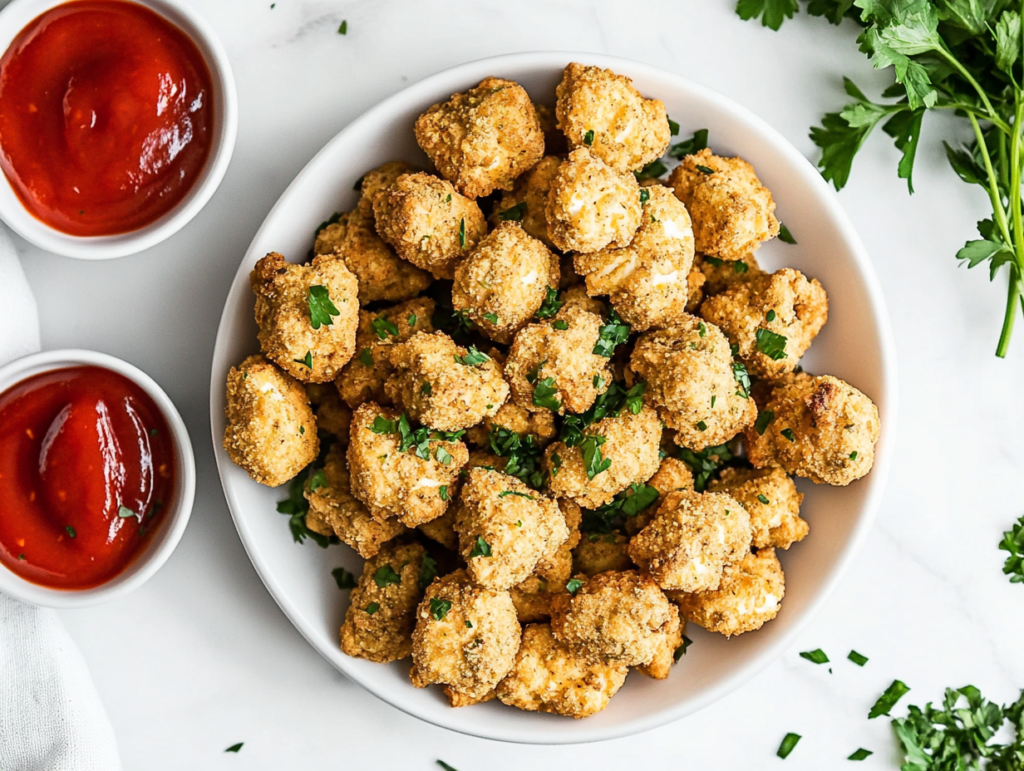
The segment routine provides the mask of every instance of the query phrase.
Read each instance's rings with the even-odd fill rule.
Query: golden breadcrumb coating
[[[752,534],[749,514],[738,501],[724,493],[698,493],[690,491],[677,491],[667,496],[648,525],[633,538],[629,546],[630,557],[664,589],[692,592],[717,588],[725,566],[742,558],[749,551]]]
[[[629,245],[641,222],[640,188],[633,174],[617,172],[586,149],[575,149],[561,165],[550,188],[545,212],[549,237],[554,245],[564,251],[593,252],[610,247]]]
[[[704,297],[703,289],[706,279],[695,261],[687,275],[688,298],[685,307],[686,313],[696,314]]]
[[[680,614],[677,608],[673,608],[670,621],[658,634],[657,649],[654,657],[648,665],[642,665],[637,668],[640,673],[650,678],[662,680],[668,678],[672,666],[675,662],[675,652],[683,643],[682,637],[685,630],[685,620],[681,619]]]
[[[710,483],[708,490],[727,493],[740,502],[749,513],[753,535],[752,546],[757,549],[774,548],[788,549],[791,544],[802,540],[809,532],[809,524],[799,516],[803,495],[799,493],[792,479],[780,467],[770,467],[762,469],[725,468],[718,478]]]
[[[441,516],[448,507],[456,488],[458,473],[468,460],[468,451],[462,442],[431,438],[424,447],[412,446],[401,452],[400,414],[394,410],[382,407],[374,402],[366,402],[354,412],[347,456],[351,478],[351,493],[366,505],[373,517],[382,523],[394,517],[408,527],[414,527]]]
[[[625,407],[617,417],[607,417],[585,428],[586,438],[580,446],[567,447],[564,442],[555,442],[546,449],[544,462],[546,471],[550,474],[549,489],[557,496],[570,498],[584,508],[596,508],[612,500],[616,494],[628,488],[631,484],[645,482],[656,472],[660,463],[659,447],[662,428],[657,412],[645,404],[637,415]],[[589,477],[585,458],[594,452],[590,470],[595,470],[601,462],[597,458],[598,452],[604,461],[612,461],[607,468]],[[595,447],[596,442],[588,437],[602,437],[606,440]],[[554,455],[559,455],[558,471],[555,470]]]
[[[551,626],[555,637],[573,652],[589,659],[633,666],[650,663],[658,653],[661,633],[671,628],[675,612],[667,598],[650,577],[631,571],[605,572],[585,580],[574,595],[557,595],[553,601]]]
[[[724,260],[713,257],[709,258],[698,253],[695,258],[695,265],[699,270],[704,279],[702,289],[704,296],[709,297],[720,293],[737,283],[748,281],[764,273],[757,262],[755,253],[751,252],[736,260]]]
[[[402,544],[388,544],[374,557],[367,560],[356,588],[351,591],[350,602],[341,631],[341,648],[347,655],[380,663],[386,663],[406,658],[412,654],[412,634],[416,621],[416,608],[423,595],[423,588],[420,584],[420,573],[425,552],[421,545],[414,543]]]
[[[328,255],[317,256],[310,265],[288,264],[280,253],[272,252],[259,260],[250,275],[250,283],[255,296],[255,319],[259,329],[258,336],[263,354],[292,376],[303,382],[325,382],[334,379],[340,370],[353,356],[359,307],[357,279],[339,258]],[[323,321],[310,315],[314,303],[324,316]]]
[[[544,243],[549,249],[554,247],[547,230],[546,207],[549,192],[562,161],[561,157],[546,156],[531,169],[518,178],[512,190],[503,194],[492,218],[494,224],[508,218],[517,218],[525,232]]]
[[[443,332],[416,334],[406,342],[393,346],[386,355],[394,370],[385,383],[385,394],[412,419],[441,431],[457,431],[476,424],[488,416],[493,416],[508,398],[509,388],[504,379],[501,363],[493,357],[458,346]]]
[[[531,576],[509,590],[516,608],[520,623],[547,620],[550,616],[550,605],[553,595],[567,591],[566,585],[573,572],[572,550],[578,545],[581,536],[579,528],[583,514],[578,506],[570,501],[564,499],[558,502],[559,508],[564,517],[570,535],[554,552],[541,558]]]
[[[627,552],[628,538],[619,532],[605,534],[593,533],[583,534],[579,543],[573,550],[573,573],[591,576],[606,572],[627,570],[635,567]]]
[[[541,307],[549,287],[556,288],[559,282],[559,259],[540,241],[529,235],[516,222],[502,222],[456,267],[452,298],[455,311],[464,311],[486,336],[502,344],[510,343],[516,332],[524,326]]]
[[[668,183],[686,206],[692,218],[697,252],[727,260],[740,260],[764,242],[778,235],[780,226],[774,214],[775,205],[770,191],[762,185],[751,165],[741,158],[727,158],[716,156],[706,148],[693,155],[686,156],[669,177]]]
[[[655,99],[646,99],[633,87],[631,79],[599,67],[570,63],[564,70],[563,77],[556,90],[558,127],[566,136],[572,149],[586,146],[598,157],[618,172],[632,172],[661,157],[667,149],[670,141],[670,129],[664,103]]]
[[[464,481],[457,506],[455,528],[459,535],[460,553],[467,563],[470,576],[480,585],[492,589],[508,589],[523,581],[532,574],[540,559],[555,552],[568,538],[569,531],[564,518],[556,502],[529,488],[516,478],[499,472],[472,467]]]
[[[806,373],[786,374],[774,384],[755,425],[745,431],[749,461],[757,468],[773,465],[781,466],[788,473],[808,478],[817,483],[844,486],[866,475],[871,469],[874,459],[874,447],[880,435],[879,411],[869,397],[845,382],[832,376],[812,376]]]
[[[575,254],[575,270],[586,277],[587,292],[592,295],[608,295],[611,304],[623,319],[637,331],[676,323],[684,313],[690,292],[688,280],[694,257],[694,241],[690,218],[685,206],[665,186],[653,185],[641,190],[642,211],[641,224],[630,244],[620,248],[608,248],[595,253]]]
[[[442,175],[456,186],[462,194],[472,198],[487,196],[495,190],[511,190],[516,178],[534,166],[544,155],[544,136],[539,117],[525,89],[513,81],[488,76],[477,86],[464,93],[455,93],[446,103],[434,105],[418,118],[415,125],[415,134],[418,143]]]
[[[648,480],[646,484],[656,489],[659,494],[657,500],[651,505],[634,516],[625,518],[625,528],[628,534],[635,535],[648,525],[659,507],[670,493],[682,490],[687,491],[694,491],[694,477],[690,468],[684,461],[671,457],[666,457],[662,460],[657,472]]]
[[[569,149],[566,138],[558,128],[554,107],[547,104],[533,102],[544,134],[545,150],[549,156],[555,156],[567,154]]]
[[[757,412],[754,402],[736,377],[729,343],[717,326],[684,313],[675,327],[644,333],[637,341],[630,360],[631,369],[647,383],[645,397],[658,411],[666,426],[676,431],[676,443],[696,451],[725,443],[755,421]]]
[[[396,520],[380,522],[373,518],[366,507],[351,494],[351,484],[345,456],[345,446],[336,442],[331,447],[324,462],[325,486],[312,487],[312,480],[306,483],[305,497],[309,503],[309,511],[307,515],[307,527],[324,535],[334,535],[357,552],[363,559],[369,559],[378,553],[382,545],[406,531],[406,527]]]
[[[626,679],[628,667],[622,663],[607,664],[576,655],[556,639],[549,624],[531,624],[523,630],[522,642],[513,668],[497,686],[497,696],[504,704],[528,711],[538,711],[572,717],[578,719],[588,717],[604,709]]]
[[[352,412],[341,400],[337,390],[331,382],[321,384],[305,384],[305,389],[311,405],[315,410],[316,426],[318,432],[325,432],[331,434],[341,443],[347,445],[349,438],[349,431]]]
[[[359,182],[361,196],[357,205],[361,214],[372,222],[374,218],[373,203],[377,195],[391,186],[403,175],[417,173],[421,170],[409,163],[402,161],[387,162],[365,174]]]
[[[557,433],[553,414],[547,411],[531,412],[508,400],[493,416],[485,417],[484,422],[467,430],[467,438],[469,442],[485,448],[490,447],[490,432],[498,428],[504,428],[519,435],[522,440],[532,436],[532,440],[538,447],[544,447],[553,440]]]
[[[429,272],[436,278],[451,279],[454,275],[455,264],[470,252],[487,233],[487,225],[483,214],[476,202],[461,195],[449,182],[425,173],[401,175],[394,184],[376,194],[373,203],[376,229],[381,238],[393,247],[400,257]]]
[[[428,298],[419,298],[377,311],[361,311],[356,339],[357,354],[343,369],[335,382],[338,391],[348,406],[353,409],[370,400],[389,405],[391,401],[385,392],[384,383],[394,370],[388,358],[388,352],[395,344],[407,341],[417,332],[433,332],[433,326],[431,320],[435,307],[434,301]]]
[[[442,516],[419,525],[416,529],[427,537],[443,546],[450,551],[458,551],[458,535],[454,529],[455,517],[455,506],[450,506]],[[455,488],[449,492],[451,500],[457,500],[458,490],[457,482]]]
[[[720,327],[728,340],[739,348],[739,356],[752,375],[771,379],[793,370],[828,319],[828,297],[816,278],[808,280],[799,270],[784,268],[774,273],[763,273],[747,281],[737,282],[723,292],[707,299],[700,308],[701,316]],[[759,340],[759,336],[769,333],[783,336],[783,353],[775,353],[771,342],[777,340],[769,336]],[[765,354],[766,349],[774,355]]]
[[[232,367],[227,376],[226,405],[226,422],[223,445],[232,461],[246,471],[254,481],[272,487],[279,486],[292,478],[316,458],[319,450],[315,420],[307,395],[302,385],[261,356],[250,356],[237,367]]]
[[[557,389],[551,397],[559,402],[558,413],[572,412],[582,413],[591,407],[598,396],[606,391],[612,379],[609,359],[594,353],[603,322],[599,316],[576,307],[561,309],[554,319],[527,325],[515,336],[505,367],[505,375],[510,386],[513,400],[519,406],[532,412],[550,409],[550,405],[539,405],[534,402],[538,386]]]
[[[520,646],[521,632],[514,606],[508,592],[485,589],[473,583],[464,569],[433,581],[426,590],[416,613],[416,624],[413,634],[413,668],[409,676],[414,686],[423,687],[433,683],[445,684],[464,697],[479,699],[487,695],[511,669]]]
[[[784,575],[774,549],[765,549],[750,554],[725,569],[719,589],[694,593],[672,592],[671,596],[685,618],[709,631],[731,636],[759,629],[778,614],[785,591]]]
[[[607,315],[607,305],[602,301],[587,295],[585,284],[576,284],[565,289],[561,294],[559,299],[563,303],[559,311],[564,312],[569,308],[576,307],[596,315],[602,318]]]

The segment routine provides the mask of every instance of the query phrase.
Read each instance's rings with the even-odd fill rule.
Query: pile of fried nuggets
[[[393,161],[364,175],[358,206],[319,230],[311,263],[297,265],[272,252],[251,273],[261,349],[228,374],[225,449],[260,484],[280,486],[321,458],[305,487],[308,529],[337,537],[367,560],[341,630],[341,648],[349,655],[384,663],[411,657],[413,685],[442,684],[453,707],[499,698],[506,705],[582,718],[602,710],[623,683],[630,667],[662,680],[681,652],[686,621],[728,636],[755,630],[777,615],[785,588],[776,553],[808,535],[792,474],[830,485],[846,485],[870,472],[879,431],[878,409],[862,392],[835,377],[804,374],[796,365],[828,318],[823,286],[792,268],[765,274],[755,261],[754,250],[780,232],[771,194],[744,159],[717,157],[705,148],[686,156],[665,181],[643,178],[643,168],[666,153],[672,131],[663,103],[638,94],[628,77],[574,62],[565,69],[554,110],[536,105],[517,83],[492,77],[420,115],[414,131],[436,172]],[[438,327],[437,286],[479,345],[462,345]],[[726,457],[742,442],[747,460],[695,481],[691,460]]]

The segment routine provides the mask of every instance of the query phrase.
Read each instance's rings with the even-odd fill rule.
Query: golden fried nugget
[[[635,535],[648,525],[659,507],[670,493],[682,490],[694,491],[694,479],[693,474],[689,466],[681,460],[668,456],[663,458],[657,472],[645,483],[659,492],[656,502],[633,516],[625,518],[625,531],[630,535]]]
[[[645,333],[638,339],[630,359],[631,369],[646,382],[645,399],[656,408],[666,426],[676,431],[675,442],[694,451],[725,443],[755,421],[757,411],[744,383],[738,382],[729,343],[717,326],[684,313],[675,326]]]
[[[640,225],[631,243],[619,248],[609,248],[593,253],[579,253],[574,256],[575,270],[586,278],[587,292],[591,295],[608,295],[611,304],[623,319],[638,331],[677,323],[684,314],[690,291],[688,280],[694,257],[694,241],[690,218],[685,206],[665,186],[655,185],[641,189],[642,215]]]
[[[232,367],[227,376],[226,421],[223,445],[232,461],[246,471],[254,481],[274,488],[290,480],[317,457],[319,446],[314,415],[302,385],[261,356],[250,356],[237,367]]]
[[[625,407],[617,417],[608,417],[586,427],[584,440],[577,446],[569,447],[563,442],[554,442],[545,451],[544,469],[550,474],[549,488],[556,496],[569,498],[584,508],[595,508],[607,503],[632,484],[647,481],[658,470],[661,423],[656,412],[651,406],[644,405],[638,414]]]
[[[569,532],[557,503],[528,487],[516,478],[500,472],[472,467],[465,480],[457,503],[455,528],[459,535],[460,551],[467,563],[470,576],[480,585],[492,589],[508,589],[529,577],[540,559],[555,552],[568,538]]]
[[[414,686],[423,687],[433,683],[445,684],[464,698],[479,699],[486,696],[511,669],[520,646],[521,632],[514,606],[508,592],[485,589],[473,583],[465,570],[459,570],[442,578],[438,578],[428,587],[416,612],[416,624],[413,634],[413,668],[409,676]]]
[[[708,297],[721,293],[737,283],[747,281],[765,273],[757,262],[755,253],[751,252],[736,260],[724,260],[714,257],[708,257],[700,254],[696,255],[694,264],[699,270],[704,279],[702,289],[704,295]]]
[[[774,214],[775,204],[770,191],[762,185],[751,165],[741,158],[727,158],[716,156],[706,148],[693,155],[686,156],[668,178],[668,184],[687,208],[693,221],[696,249],[703,254],[727,260],[740,260],[764,242],[778,235],[780,226]]]
[[[752,535],[749,515],[739,502],[725,493],[700,493],[689,491],[678,491],[668,495],[655,514],[649,525],[632,538],[628,551],[633,561],[648,573],[662,589],[692,592],[717,588],[725,566],[740,559],[749,552]]]
[[[620,532],[606,533],[589,533],[583,534],[579,543],[573,550],[573,573],[586,575],[591,577],[603,572],[628,570],[635,567],[627,552],[628,538]]]
[[[382,407],[374,402],[366,402],[355,411],[352,422],[350,443],[347,456],[351,478],[351,493],[367,506],[372,516],[382,523],[395,518],[408,527],[415,527],[441,516],[449,506],[459,471],[468,461],[468,451],[462,442],[430,438],[430,430],[423,430],[423,443],[417,442],[402,451],[403,427],[408,432],[408,426],[396,411]],[[408,441],[415,439],[409,432]]]
[[[550,603],[553,595],[567,591],[566,585],[572,574],[573,561],[572,552],[579,542],[582,513],[578,505],[564,499],[557,502],[564,517],[569,534],[568,538],[552,553],[541,558],[531,576],[509,590],[516,608],[520,623],[544,620],[550,618]]]
[[[798,492],[792,479],[780,467],[769,467],[762,469],[725,468],[718,478],[710,483],[708,490],[727,493],[741,503],[750,515],[753,535],[752,546],[758,549],[773,548],[788,549],[791,544],[802,540],[809,533],[809,524],[798,515],[804,495]]]
[[[338,392],[333,384],[316,384],[327,391],[317,398],[315,411],[316,425],[318,432],[325,432],[331,434],[343,445],[347,445],[349,441],[352,412],[350,408],[342,402]],[[307,386],[307,395],[311,391]],[[315,402],[310,396],[311,403]]]
[[[477,424],[487,416],[493,416],[508,398],[509,388],[504,379],[501,362],[472,348],[468,350],[458,345],[443,332],[416,334],[406,342],[393,346],[387,355],[393,371],[384,384],[386,395],[412,419],[442,431],[457,431]]]
[[[407,528],[396,520],[380,522],[373,518],[366,507],[352,495],[344,444],[334,443],[326,456],[323,469],[326,486],[312,485],[320,479],[313,478],[307,482],[304,494],[309,506],[307,517],[307,527],[323,535],[334,535],[366,559],[373,557],[378,553],[382,545],[405,532]]]
[[[558,128],[564,132],[572,149],[586,147],[618,172],[632,172],[661,157],[668,148],[671,133],[664,104],[657,99],[645,99],[633,86],[629,78],[599,67],[570,63],[564,71],[562,80],[556,89]]]
[[[487,233],[487,225],[483,214],[476,202],[461,195],[449,182],[425,173],[401,175],[395,183],[376,194],[373,204],[376,229],[381,238],[393,247],[400,257],[429,272],[436,278],[452,279],[456,263],[470,252]]]
[[[589,409],[600,394],[604,393],[612,379],[609,359],[594,353],[603,323],[600,317],[576,307],[561,309],[554,319],[527,325],[515,336],[505,367],[505,375],[510,386],[513,400],[519,406],[532,412],[544,410],[581,413]]]
[[[759,629],[778,614],[785,591],[784,575],[774,549],[766,549],[751,553],[738,562],[726,567],[718,589],[694,593],[670,592],[671,599],[677,603],[684,617],[709,631],[731,636]]]
[[[417,142],[444,177],[452,182],[462,194],[472,198],[487,196],[495,190],[511,190],[516,178],[534,166],[544,155],[544,135],[538,115],[525,89],[513,81],[490,77],[465,93],[455,93],[446,103],[433,106],[416,120],[415,131]]]
[[[380,663],[386,663],[406,658],[412,654],[412,634],[416,621],[416,608],[423,594],[420,578],[425,551],[421,545],[414,543],[385,545],[377,555],[367,560],[357,586],[351,593],[350,602],[341,631],[341,648],[347,655]]]
[[[361,192],[358,208],[361,214],[372,222],[374,218],[373,203],[377,195],[391,186],[403,175],[416,173],[421,170],[403,160],[387,162],[365,174],[359,182],[359,188]]]
[[[550,248],[555,248],[548,234],[546,214],[546,206],[549,192],[563,159],[553,156],[546,156],[531,169],[518,178],[512,190],[503,194],[492,219],[496,223],[505,220],[519,221],[524,231]]]
[[[705,277],[698,266],[695,262],[691,267],[687,277],[688,298],[685,307],[686,313],[696,314],[704,297],[703,287],[706,281]]]
[[[816,279],[809,280],[797,270],[786,268],[773,273],[756,275],[749,280],[735,283],[728,289],[704,301],[700,309],[701,317],[719,326],[730,342],[738,347],[738,355],[752,374],[759,377],[774,378],[793,370],[827,320],[828,305],[826,292]]]
[[[607,305],[599,299],[587,295],[585,284],[577,284],[564,289],[559,298],[562,304],[559,312],[564,312],[569,308],[576,307],[603,318],[607,315]]]
[[[388,350],[397,343],[405,342],[418,332],[433,332],[433,326],[431,320],[435,307],[434,301],[428,298],[418,298],[378,311],[360,311],[359,325],[356,338],[357,355],[343,368],[335,383],[338,391],[345,402],[352,409],[369,400],[384,404],[390,404],[390,398],[385,394],[384,381],[394,372],[387,355]]]
[[[604,709],[626,679],[629,667],[620,663],[603,663],[575,654],[556,639],[549,624],[530,624],[523,631],[522,642],[512,669],[497,686],[497,696],[504,704],[528,711],[539,711],[572,717],[578,719],[588,717]]]
[[[510,343],[516,332],[524,326],[541,307],[549,288],[557,288],[559,281],[559,260],[542,242],[525,233],[518,223],[502,222],[489,234],[457,265],[452,293],[453,308],[458,312],[464,312],[486,336],[502,344]]]
[[[281,254],[272,252],[257,262],[250,276],[251,287],[256,297],[255,315],[261,349],[265,356],[298,380],[305,382],[324,382],[332,380],[353,355],[359,308],[357,279],[339,258],[328,255],[316,257],[310,266],[287,263]]]
[[[878,410],[869,397],[840,379],[830,376],[812,376],[806,373],[786,374],[774,384],[754,426],[745,430],[749,461],[757,468],[773,465],[781,466],[788,473],[808,478],[817,483],[844,486],[866,475],[873,465],[875,444],[881,434]]]
[[[573,150],[567,161],[561,164],[549,191],[545,212],[550,241],[562,251],[594,252],[610,247],[626,246],[631,242],[641,220],[640,188],[632,173],[618,173],[586,149]]]
[[[606,572],[585,580],[574,595],[557,595],[553,601],[551,626],[555,637],[572,652],[590,659],[631,666],[647,664],[653,661],[663,641],[659,634],[671,628],[674,610],[668,600],[651,578],[631,570],[620,572]]]
[[[416,529],[427,537],[452,551],[458,551],[458,535],[454,529],[455,519],[455,506],[450,506],[441,516],[420,525]],[[449,496],[451,500],[457,500],[458,488],[449,488]]]
[[[683,634],[685,630],[685,620],[681,619],[678,609],[674,608],[675,612],[671,614],[670,622],[658,634],[658,639],[656,643],[656,654],[649,664],[642,665],[637,668],[640,673],[653,679],[663,680],[668,678],[672,666],[676,660],[676,652],[683,643]]]
[[[556,436],[557,432],[552,412],[531,412],[517,405],[509,400],[492,416],[485,417],[482,423],[468,429],[467,438],[470,442],[484,448],[491,447],[491,433],[503,428],[518,435],[522,441],[528,438],[539,447],[544,447]]]

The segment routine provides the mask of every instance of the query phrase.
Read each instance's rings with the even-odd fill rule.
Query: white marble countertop
[[[823,612],[810,623],[793,649],[746,686],[697,715],[637,737],[589,746],[542,748],[496,744],[436,729],[390,708],[342,677],[304,642],[266,592],[243,551],[223,500],[210,446],[207,385],[215,332],[229,283],[253,233],[286,185],[328,138],[370,106],[419,78],[470,59],[523,50],[568,49],[609,53],[658,65],[713,87],[764,117],[809,157],[816,157],[806,131],[824,110],[842,105],[841,74],[872,90],[884,83],[856,50],[853,25],[837,29],[803,16],[777,34],[734,17],[732,0],[661,0],[645,3],[551,0],[418,2],[413,0],[204,1],[196,4],[222,37],[235,69],[241,109],[237,150],[225,181],[207,208],[177,236],[147,253],[106,263],[75,262],[18,243],[41,310],[44,347],[89,347],[126,358],[154,376],[178,404],[194,440],[199,477],[194,517],[176,554],[156,577],[132,596],[94,609],[60,613],[87,660],[116,730],[126,769],[431,769],[439,757],[462,771],[565,767],[603,769],[668,767],[774,768],[776,747],[787,730],[804,735],[786,769],[836,768],[858,746],[876,751],[862,768],[896,768],[898,761],[887,720],[866,721],[869,706],[895,676],[914,688],[904,704],[941,698],[943,687],[974,683],[992,698],[1008,702],[1024,684],[1024,586],[1010,584],[1001,572],[1000,534],[1021,512],[1024,346],[1022,324],[1007,361],[993,357],[1003,306],[1003,285],[958,267],[953,255],[987,211],[983,191],[959,183],[947,166],[939,140],[952,130],[948,119],[926,119],[912,198],[894,172],[898,154],[882,134],[870,141],[840,199],[872,256],[889,304],[897,341],[902,395],[897,453],[879,521],[864,550]],[[832,674],[797,657],[798,651],[821,647],[836,661]],[[844,660],[851,647],[871,657],[863,670]],[[246,744],[237,757],[222,751],[239,740]],[[347,19],[347,36],[335,31]]]

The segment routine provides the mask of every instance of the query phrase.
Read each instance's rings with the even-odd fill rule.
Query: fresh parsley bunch
[[[845,90],[852,100],[840,112],[825,114],[820,125],[811,129],[810,138],[821,148],[820,171],[839,190],[848,182],[854,156],[877,125],[891,137],[902,154],[897,171],[913,193],[912,173],[924,115],[929,110],[949,110],[970,124],[974,139],[962,147],[945,144],[949,163],[962,181],[985,188],[992,207],[992,216],[978,223],[979,238],[970,240],[955,255],[970,268],[987,263],[992,280],[1004,265],[1009,276],[1006,308],[996,355],[1006,356],[1019,304],[1024,308],[1024,214],[1021,197],[1024,151],[1021,127],[1024,116],[1024,75],[1021,4],[1005,0],[805,0],[807,12],[836,24],[848,17],[864,28],[857,41],[876,69],[891,69],[896,82],[882,93],[880,102],[868,98],[852,81],[845,79]],[[739,0],[735,10],[742,19],[761,18],[762,24],[776,30],[799,10],[798,0]]]

